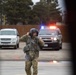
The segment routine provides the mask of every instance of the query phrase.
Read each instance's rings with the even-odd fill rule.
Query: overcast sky
[[[64,0],[58,0],[59,6],[63,9],[61,10],[65,10],[65,7]],[[35,3],[41,1],[39,0],[32,0],[34,3],[35,5]]]
[[[41,1],[39,0],[32,0],[34,3]]]

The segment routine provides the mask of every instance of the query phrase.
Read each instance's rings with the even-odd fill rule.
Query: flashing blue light
[[[41,26],[41,29],[44,29],[44,26]]]

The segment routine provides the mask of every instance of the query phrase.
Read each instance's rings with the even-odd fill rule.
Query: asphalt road
[[[72,67],[71,62],[66,62],[62,61],[64,62],[53,63],[49,62],[39,62],[38,65],[38,75],[72,75]],[[26,75],[24,68],[25,68],[25,61],[0,61],[0,66],[1,64],[0,69],[0,75]]]
[[[46,51],[48,50],[42,51],[40,51],[40,53],[39,60],[42,61],[49,61],[53,60],[62,61],[66,61],[71,60],[70,48],[70,44],[68,43],[63,43],[62,49],[58,51],[52,51],[50,50]],[[20,48],[18,49],[8,48],[4,48],[0,49],[0,60],[25,60],[25,54],[23,52],[23,50],[22,50],[25,45],[26,44],[21,42],[20,44]]]

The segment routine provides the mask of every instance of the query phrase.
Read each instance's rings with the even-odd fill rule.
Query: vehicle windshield
[[[0,35],[16,35],[15,31],[13,31],[7,30],[9,31],[6,30],[4,31],[0,31]]]
[[[57,35],[57,31],[55,30],[46,29],[42,29],[41,31],[40,29],[39,35]]]

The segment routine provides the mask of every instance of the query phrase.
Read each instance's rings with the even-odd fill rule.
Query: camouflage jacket
[[[27,45],[27,40],[28,40],[30,36],[26,34],[24,35],[20,38],[20,41],[25,42],[26,42]],[[44,45],[44,43],[42,39],[37,37],[38,41],[38,43],[39,47],[43,47]],[[38,58],[39,56],[39,51],[36,51],[35,56],[35,58]],[[30,59],[28,53],[26,53],[26,56],[25,56],[28,61]],[[33,39],[34,39],[34,38],[33,37]]]

